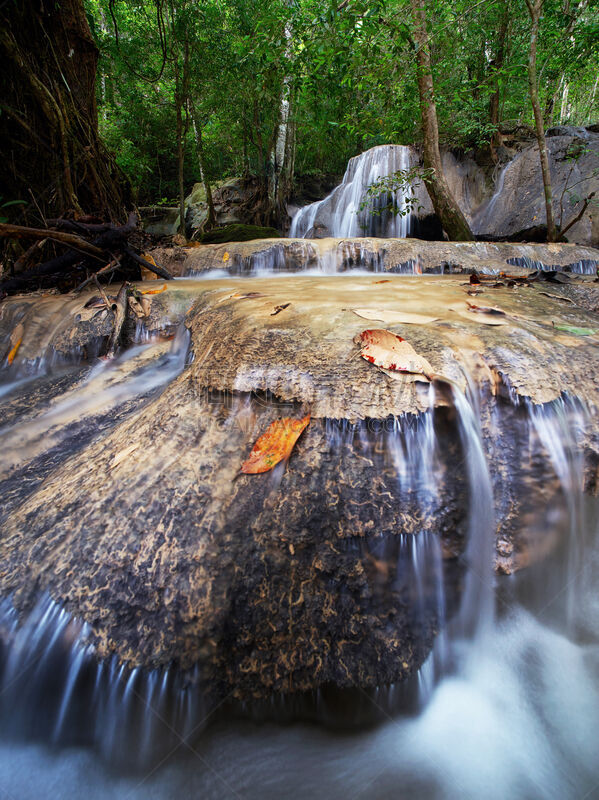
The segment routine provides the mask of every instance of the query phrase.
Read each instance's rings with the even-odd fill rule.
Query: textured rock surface
[[[467,242],[427,242],[416,239],[322,239],[322,240],[284,239],[185,247],[162,247],[152,251],[158,263],[164,264],[174,275],[183,276],[198,274],[208,270],[221,269],[233,274],[247,274],[264,269],[284,272],[311,269],[333,272],[355,268],[393,272],[445,272],[470,273],[474,271],[517,272],[516,261],[532,270],[543,266],[561,269],[574,268],[582,262],[588,262],[590,270],[599,266],[599,249],[569,244],[535,244],[515,245],[507,243]]]
[[[191,334],[191,360],[160,388],[141,377],[168,370],[168,343],[158,342],[98,372],[82,366],[68,375],[18,387],[2,398],[0,412],[12,427],[3,431],[0,488],[3,497],[0,590],[24,610],[44,591],[91,625],[90,638],[101,658],[114,654],[129,665],[199,667],[199,680],[209,696],[265,697],[272,691],[299,691],[330,683],[340,686],[373,686],[403,679],[423,663],[438,629],[436,597],[443,562],[450,614],[459,601],[464,567],[459,558],[464,548],[469,503],[464,460],[450,396],[440,386],[434,397],[438,455],[424,471],[429,388],[425,381],[396,380],[359,358],[353,336],[368,327],[388,327],[406,338],[442,373],[464,387],[466,371],[480,387],[485,399],[481,422],[491,465],[498,515],[498,568],[507,572],[531,559],[534,545],[521,535],[528,508],[546,508],[547,519],[560,509],[556,477],[537,478],[544,461],[526,423],[526,410],[502,399],[511,393],[548,403],[568,388],[597,405],[596,338],[556,332],[551,322],[599,327],[597,315],[558,298],[574,289],[593,294],[591,279],[578,277],[574,287],[551,286],[549,298],[542,287],[487,289],[482,299],[507,311],[506,325],[489,326],[467,313],[462,277],[396,276],[319,276],[174,282],[154,298],[146,330],[170,329],[182,319]],[[303,413],[309,406],[313,418],[286,465],[262,476],[239,476],[239,467],[257,437],[274,418]],[[57,319],[68,311],[69,328],[53,325],[38,341],[63,340],[80,327],[74,305],[85,300],[52,296],[41,318]],[[428,314],[439,319],[426,325],[386,325],[361,319],[349,309],[357,306]],[[4,302],[2,324],[11,319],[10,309],[22,300]],[[548,549],[547,524],[536,533]],[[38,415],[54,409],[50,427]],[[292,304],[273,316],[276,305]],[[33,353],[36,336],[26,344]]]

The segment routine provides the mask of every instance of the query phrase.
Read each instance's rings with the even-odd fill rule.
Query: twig
[[[115,270],[120,263],[120,258],[114,258],[110,263],[96,272],[91,276],[84,281],[78,286],[74,290],[75,293],[79,292],[87,286],[99,276]]]
[[[584,200],[582,208],[578,214],[568,224],[559,234],[558,241],[562,240],[569,229],[573,227],[583,216],[586,210],[596,193],[592,191]]]
[[[98,276],[94,272],[93,279],[108,310],[116,310],[116,305],[111,303],[110,302],[106,294],[97,277]]]
[[[46,239],[35,241],[14,263],[14,271],[18,273],[25,269],[28,265],[36,252],[41,249],[46,241]]]

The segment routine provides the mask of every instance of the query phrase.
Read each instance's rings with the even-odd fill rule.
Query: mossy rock
[[[202,243],[209,244],[219,244],[229,242],[240,242],[260,239],[281,238],[281,234],[274,228],[270,227],[264,227],[246,224],[236,223],[212,230],[201,237]]]

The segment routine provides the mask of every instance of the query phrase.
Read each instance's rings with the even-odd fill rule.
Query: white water
[[[360,211],[360,207],[369,186],[378,179],[391,175],[399,170],[409,170],[412,165],[412,152],[409,147],[398,145],[381,145],[358,155],[350,160],[341,184],[322,200],[303,207],[293,217],[289,234],[291,238],[314,238],[315,226],[325,226],[327,236],[338,237],[349,237],[372,236],[388,238],[404,238],[409,235],[411,227],[410,215],[407,210],[404,191],[395,192],[392,198],[384,197],[374,205],[374,209],[380,209],[392,200],[401,213],[395,214],[389,211],[374,212],[372,203]]]

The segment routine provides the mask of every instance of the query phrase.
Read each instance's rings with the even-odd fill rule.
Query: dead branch
[[[579,212],[566,226],[563,230],[559,232],[558,241],[563,240],[567,231],[571,228],[583,217],[585,212],[596,193],[593,192],[584,199],[582,208]]]
[[[66,244],[71,247],[98,257],[104,258],[104,254],[102,250],[79,236],[73,234],[43,229],[32,228],[4,223],[0,223],[0,237],[5,238],[30,239],[51,239]]]
[[[115,305],[113,329],[111,335],[108,346],[107,355],[108,358],[113,358],[116,352],[122,329],[125,320],[127,304],[127,297],[128,283],[124,282],[117,296]]]
[[[142,257],[138,255],[128,247],[126,247],[125,252],[133,261],[153,272],[160,277],[167,280],[172,280],[173,278],[172,274],[166,269],[151,263]]]

